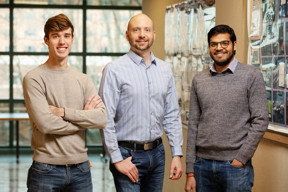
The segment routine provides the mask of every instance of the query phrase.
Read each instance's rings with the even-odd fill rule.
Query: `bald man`
[[[161,138],[163,133],[163,128],[168,138],[173,156],[169,175],[169,179],[176,180],[182,176],[182,167],[180,158],[182,155],[182,129],[173,75],[167,63],[155,57],[151,50],[155,37],[155,32],[152,21],[146,14],[138,14],[130,19],[126,33],[126,37],[130,44],[130,51],[123,56],[107,64],[103,72],[100,89],[100,95],[106,105],[108,113],[108,121],[107,125],[102,132],[104,143],[111,160],[110,169],[113,175],[117,192],[161,192],[163,184],[165,161],[165,153]]]

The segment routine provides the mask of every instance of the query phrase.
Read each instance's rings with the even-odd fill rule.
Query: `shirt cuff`
[[[120,150],[117,150],[111,153],[110,154],[111,162],[114,163],[118,162],[123,160],[123,158],[121,154]]]
[[[171,148],[171,152],[173,157],[176,156],[181,156],[182,157],[183,156],[182,147],[181,146],[175,147],[176,146],[172,147]]]

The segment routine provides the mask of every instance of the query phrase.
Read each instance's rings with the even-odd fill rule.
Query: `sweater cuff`
[[[194,173],[194,163],[186,162],[186,174],[190,173]]]
[[[247,161],[251,159],[251,157],[248,157],[242,154],[238,153],[236,157],[234,158],[239,161],[245,165],[247,162]]]
[[[71,120],[75,120],[76,119],[75,110],[68,108],[64,107],[66,108],[64,108],[65,114],[63,118],[64,119],[70,121]]]

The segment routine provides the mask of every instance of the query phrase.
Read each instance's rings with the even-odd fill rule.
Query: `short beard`
[[[221,62],[217,62],[217,61],[213,59],[215,64],[219,66],[225,66],[229,64],[232,60],[235,54],[234,52],[230,57],[225,60]]]
[[[139,47],[135,44],[134,48],[139,51],[141,52],[145,51],[150,50],[151,47],[153,43],[153,39],[149,44],[149,41],[147,46],[143,48]]]
[[[146,47],[142,48],[138,46],[137,47],[137,43],[133,44],[133,42],[132,42],[129,40],[128,39],[130,46],[130,48],[133,50],[141,52],[146,52],[144,51],[150,50],[151,46],[152,47],[154,40],[153,38],[150,43],[148,41],[148,45]]]
[[[140,51],[144,51],[149,50],[151,46],[147,45],[149,46],[143,48],[136,46],[135,47],[136,50]]]

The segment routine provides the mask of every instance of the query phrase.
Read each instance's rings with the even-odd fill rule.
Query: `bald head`
[[[131,29],[131,27],[136,25],[137,24],[141,24],[141,23],[146,25],[152,28],[153,31],[154,29],[154,27],[153,22],[150,17],[149,17],[145,14],[141,13],[139,14],[138,14],[134,16],[130,19],[127,27],[127,31]]]
[[[141,13],[141,14],[136,15],[131,18],[128,24],[126,33],[126,37],[129,42],[131,46],[131,50],[133,51],[139,55],[143,53],[147,53],[150,54],[150,48],[152,45],[154,41],[155,37],[155,33],[152,20],[146,15]]]

